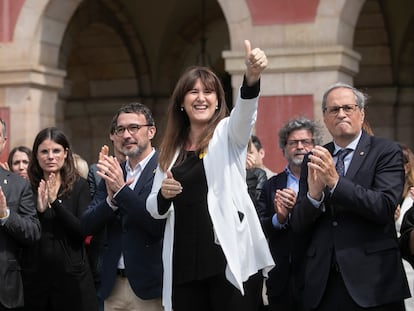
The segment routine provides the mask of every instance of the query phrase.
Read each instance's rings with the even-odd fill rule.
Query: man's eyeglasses
[[[325,110],[326,112],[331,115],[334,116],[338,115],[339,111],[342,109],[346,115],[350,115],[355,111],[358,106],[359,105],[355,104],[353,105],[336,106],[326,107]]]
[[[131,135],[135,134],[143,127],[149,126],[153,126],[153,124],[145,124],[141,125],[137,124],[131,124],[126,127],[120,126],[116,128],[115,129],[114,133],[118,136],[122,136],[124,134],[125,130],[129,130],[128,131]]]
[[[301,143],[303,147],[307,147],[315,145],[314,144],[314,140],[312,139],[304,139],[300,140],[286,140],[288,141],[286,143],[288,147],[298,147],[299,143]]]

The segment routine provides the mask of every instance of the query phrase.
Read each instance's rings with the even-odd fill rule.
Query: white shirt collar
[[[150,154],[142,160],[133,168],[131,168],[129,158],[126,162],[126,166],[125,167],[128,174],[134,174],[135,171],[140,168],[140,171],[144,170],[146,166],[154,154],[155,153],[155,149],[153,147],[152,150]]]
[[[352,149],[352,151],[356,151],[355,150],[361,137],[362,133],[362,131],[360,131],[360,132],[357,136],[353,141],[343,148],[339,146],[334,142],[334,143],[335,148],[333,153],[335,156],[339,150],[347,148],[348,149]]]

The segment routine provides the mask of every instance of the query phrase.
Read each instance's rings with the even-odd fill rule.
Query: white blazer
[[[230,116],[220,121],[215,130],[207,149],[207,153],[203,159],[208,187],[207,201],[217,243],[221,246],[227,261],[226,272],[226,278],[244,294],[243,283],[252,275],[257,273],[261,268],[264,276],[273,268],[274,263],[253,203],[247,191],[246,176],[246,166],[247,147],[257,115],[258,98],[250,99],[242,99],[239,92],[238,100]],[[158,214],[157,197],[162,181],[167,175],[158,166],[154,179],[152,190],[147,200],[147,209],[154,218],[167,218],[163,244],[163,263],[164,267],[163,284],[163,305],[166,311],[172,311],[171,297],[172,293],[172,263],[174,224],[174,207],[172,203],[167,213],[162,215]],[[169,168],[174,164],[178,155],[178,150]],[[241,222],[237,212],[241,212],[244,216]]]

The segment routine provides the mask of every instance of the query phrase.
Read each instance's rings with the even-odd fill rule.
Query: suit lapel
[[[348,179],[353,179],[355,175],[356,174],[357,174],[363,162],[369,151],[370,147],[370,136],[363,131],[359,142],[358,143],[345,176]],[[334,146],[333,142],[331,142],[324,146],[329,150],[329,152],[333,155],[334,150]]]
[[[358,144],[355,150],[345,177],[352,180],[358,172],[366,156],[367,156],[370,149],[370,136],[364,132],[362,132],[362,135]]]
[[[285,171],[281,172],[283,173],[278,174],[278,178],[276,178],[275,183],[275,190],[279,189],[283,189],[287,187],[287,175]],[[271,202],[273,202],[273,201],[275,197],[275,191],[272,191],[271,194]],[[271,207],[272,211],[273,209],[273,205],[272,203]]]
[[[332,157],[335,149],[334,144],[335,143],[331,142],[329,143],[324,146],[324,147],[331,153]]]
[[[145,168],[142,172],[133,190],[138,189],[142,189],[149,179],[150,179],[154,176],[157,163],[158,159],[157,158],[157,153],[156,151],[145,167]]]
[[[2,188],[4,193],[8,193],[7,187],[8,188],[9,186],[9,177],[11,173],[10,172],[3,169],[0,169],[0,185]]]

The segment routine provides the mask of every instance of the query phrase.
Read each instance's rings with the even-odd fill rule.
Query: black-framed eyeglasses
[[[131,135],[135,134],[143,127],[149,126],[153,126],[153,124],[142,124],[144,125],[136,124],[131,124],[126,127],[120,126],[115,128],[115,129],[114,133],[118,136],[122,136],[125,132],[125,130],[129,130],[128,131]]]
[[[287,140],[286,145],[289,147],[298,147],[298,146],[300,142],[302,146],[305,147],[313,146],[314,144],[314,140],[312,139],[302,139],[300,140]]]
[[[355,105],[350,105],[336,106],[326,107],[325,110],[327,113],[333,116],[339,115],[338,114],[341,109],[342,109],[347,116],[351,115],[355,111],[358,106],[357,104],[353,104]]]

